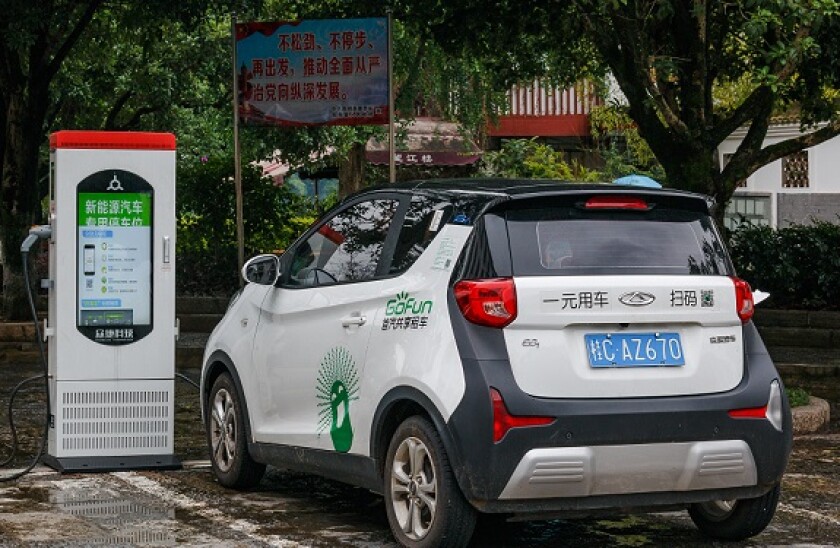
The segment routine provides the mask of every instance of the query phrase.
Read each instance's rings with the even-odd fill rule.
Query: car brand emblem
[[[649,293],[638,291],[633,291],[624,294],[619,297],[619,301],[623,304],[629,306],[645,306],[655,302],[655,296]]]

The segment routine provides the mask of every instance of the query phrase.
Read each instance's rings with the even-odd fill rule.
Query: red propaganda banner
[[[294,126],[388,124],[388,23],[386,18],[334,20],[306,20],[294,22],[246,23],[236,24],[236,59],[238,87],[238,105],[240,120],[247,124]]]

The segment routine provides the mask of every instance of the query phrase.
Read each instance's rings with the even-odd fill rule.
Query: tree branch
[[[747,169],[760,150],[767,132],[772,111],[772,101],[765,104],[758,110],[746,135],[738,147],[732,159],[722,172],[718,181],[727,195],[734,188],[737,181],[745,179],[750,173]]]
[[[78,41],[84,31],[103,2],[103,0],[89,0],[89,2],[78,20],[72,30],[64,40],[53,55],[46,67],[42,79],[49,83],[58,71],[62,63],[72,49]]]
[[[676,135],[686,140],[690,137],[688,129],[684,123],[669,105],[667,100],[657,85],[655,69],[651,66],[649,57],[646,50],[640,43],[636,43],[636,37],[642,35],[641,29],[637,26],[638,18],[634,17],[628,17],[629,21],[618,21],[619,15],[613,15],[611,28],[617,37],[619,45],[623,42],[622,52],[629,50],[628,55],[632,55],[632,64],[638,76],[638,81],[643,87],[666,123]]]
[[[116,126],[116,119],[126,104],[134,94],[130,89],[121,95],[115,102],[108,114],[103,125],[103,129],[108,130],[113,130]]]
[[[840,120],[833,120],[824,127],[816,131],[809,133],[777,143],[764,148],[757,153],[747,167],[748,171],[748,175],[754,172],[761,167],[791,154],[814,146],[824,142],[840,134]]]
[[[755,89],[729,116],[717,124],[709,133],[710,145],[716,147],[737,129],[756,116],[758,112],[765,108],[768,104],[772,105],[773,101],[773,95],[771,89],[765,86],[760,86]]]
[[[592,38],[619,85],[628,100],[630,117],[638,124],[640,133],[649,143],[658,158],[673,151],[673,140],[667,128],[660,120],[647,95],[641,91],[644,86],[640,83],[641,75],[637,72],[632,56],[627,52],[627,48],[620,48],[616,40],[612,21],[584,8],[580,1],[575,0],[574,4],[582,16],[586,31]]]
[[[775,76],[781,81],[786,80],[792,76],[795,73],[799,66],[798,58],[797,60],[785,63],[778,63],[777,67],[774,71]],[[803,26],[798,29],[795,35],[792,43],[792,47],[797,50],[806,37],[810,36],[811,26]]]
[[[152,106],[145,106],[137,109],[126,123],[116,127],[114,129],[120,130],[125,129],[131,129],[136,128],[143,116],[164,110],[159,106],[154,107]]]

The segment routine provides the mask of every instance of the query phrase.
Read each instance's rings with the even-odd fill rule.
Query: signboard
[[[415,151],[411,152],[403,151],[399,151],[394,154],[395,164],[400,165],[452,166],[461,165],[471,165],[480,159],[481,155],[474,152],[436,151]],[[372,151],[366,151],[365,156],[368,161],[375,164],[388,164],[389,160],[389,152],[386,150],[374,150]]]
[[[304,20],[295,22],[247,23],[236,24],[236,65],[238,89],[238,106],[240,118],[244,123],[286,126],[388,124],[388,23],[386,18],[335,20]]]
[[[94,173],[79,183],[77,189],[77,328],[89,338],[104,344],[126,344],[140,339],[149,333],[152,327],[152,224],[153,190],[149,182],[130,172],[114,169]]]

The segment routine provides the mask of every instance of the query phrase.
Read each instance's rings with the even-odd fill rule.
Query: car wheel
[[[771,520],[777,506],[780,493],[780,485],[776,484],[767,494],[756,498],[725,501],[714,501],[692,505],[689,509],[689,513],[696,526],[706,535],[716,539],[738,541],[754,536],[764,530]]]
[[[415,416],[407,419],[396,430],[389,445],[385,463],[384,488],[388,521],[395,538],[403,545],[412,547],[465,546],[474,531],[477,512],[465,499],[458,486],[439,435],[432,425],[423,417]]]
[[[212,468],[220,483],[225,486],[242,489],[255,486],[261,479],[265,471],[265,465],[254,461],[248,451],[245,430],[245,417],[240,396],[229,374],[223,373],[217,378],[212,387],[207,401],[206,428]]]

